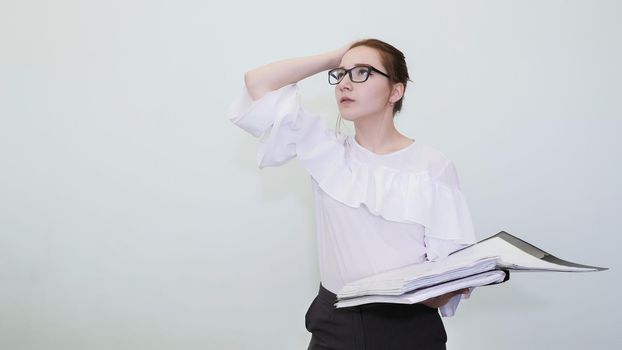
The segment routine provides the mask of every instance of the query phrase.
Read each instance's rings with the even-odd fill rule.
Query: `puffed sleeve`
[[[298,154],[301,148],[300,143],[306,143],[302,147],[311,148],[332,137],[323,120],[319,116],[311,114],[301,108],[300,99],[297,85],[292,84],[270,92],[254,102],[245,87],[241,95],[232,105],[229,110],[228,117],[235,124],[254,136],[260,138],[260,148],[258,154],[258,164],[260,168],[268,166],[278,166],[287,162]]]
[[[460,189],[457,172],[454,165],[451,161],[447,161],[442,170],[435,180],[435,193],[430,225],[425,227],[425,234],[424,239],[426,247],[426,256],[429,261],[441,259],[453,252],[476,242],[473,225],[469,209],[464,195]],[[441,314],[445,316],[453,316],[460,301],[463,297],[468,298],[470,294],[454,296],[448,303],[440,308]]]

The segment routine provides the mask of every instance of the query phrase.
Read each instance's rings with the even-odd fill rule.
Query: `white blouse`
[[[473,226],[467,204],[459,186],[458,177],[453,163],[439,151],[417,141],[402,149],[388,154],[376,154],[359,145],[352,136],[340,134],[327,128],[322,118],[302,110],[297,85],[288,85],[253,102],[245,88],[239,99],[231,106],[229,117],[236,125],[262,140],[258,156],[259,167],[279,166],[296,156],[311,176],[314,196],[321,284],[335,294],[350,281],[406,265],[439,259],[458,249],[475,242]],[[461,296],[457,296],[440,309],[443,316],[453,316]]]

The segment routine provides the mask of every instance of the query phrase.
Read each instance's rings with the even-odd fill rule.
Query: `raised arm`
[[[291,84],[318,73],[338,66],[343,55],[349,50],[350,43],[338,49],[317,55],[311,56],[288,59],[271,63],[251,70],[245,73],[245,84],[250,96],[253,100],[257,100],[270,91],[276,90],[286,85]]]

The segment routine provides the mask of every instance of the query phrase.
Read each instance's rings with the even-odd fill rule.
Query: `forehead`
[[[375,49],[364,46],[359,46],[349,50],[342,58],[340,66],[342,67],[349,68],[354,66],[358,64],[366,64],[371,65],[379,69],[384,68],[381,62],[380,55]]]

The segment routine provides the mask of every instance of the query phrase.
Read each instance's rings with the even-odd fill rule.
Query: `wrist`
[[[329,70],[338,67],[341,61],[341,59],[342,55],[341,55],[336,51],[331,51],[319,55],[321,59],[323,68],[323,70]]]

